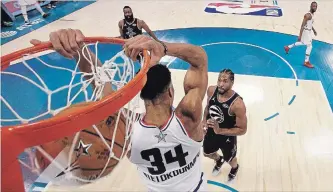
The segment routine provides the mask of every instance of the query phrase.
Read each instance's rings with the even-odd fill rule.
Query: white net
[[[56,115],[74,104],[97,101],[103,97],[103,91],[106,85],[111,83],[113,90],[118,90],[134,78],[136,69],[141,67],[144,60],[141,56],[141,65],[137,65],[120,50],[115,51],[116,54],[112,54],[112,51],[104,51],[102,57],[107,57],[107,55],[115,55],[110,59],[105,59],[102,66],[98,66],[99,50],[99,45],[103,43],[98,43],[91,44],[86,44],[83,48],[79,57],[75,65],[64,66],[61,64],[49,64],[52,59],[61,57],[56,53],[51,53],[56,55],[42,59],[47,52],[35,54],[23,55],[21,59],[16,61],[10,66],[19,65],[24,66],[26,70],[9,69],[1,72],[1,77],[6,80],[0,83],[8,86],[2,86],[1,103],[1,108],[3,112],[1,116],[1,126],[35,122]],[[139,117],[135,112],[139,106],[139,98],[136,96],[115,114],[110,114],[110,117],[104,121],[98,122],[90,127],[85,133],[90,133],[89,139],[80,132],[66,138],[67,140],[59,138],[61,142],[67,141],[65,147],[61,148],[61,152],[51,153],[48,147],[38,146],[32,148],[26,149],[25,153],[20,156],[19,161],[22,167],[26,190],[29,191],[36,181],[41,181],[45,183],[51,182],[56,185],[74,185],[92,182],[110,173],[115,165],[123,158],[127,151],[130,144],[129,138],[131,133],[131,125]],[[44,108],[32,113],[25,111],[31,106],[25,107],[16,103],[26,103],[29,98],[23,96],[19,97],[24,100],[20,102],[13,95],[16,91],[11,91],[7,84],[14,82],[25,82],[20,85],[29,84],[33,86],[40,92],[39,95],[45,94],[43,102]],[[62,76],[50,78],[50,76],[61,73],[54,71],[62,71],[61,74],[69,76],[63,85],[54,86],[52,82],[62,79]],[[79,71],[79,64],[81,60],[85,60],[90,64],[91,72]],[[43,162],[51,162],[46,166],[40,165],[41,161],[35,156],[38,152],[43,159]],[[55,74],[48,73],[44,75],[40,67],[51,69]],[[88,156],[91,158],[89,169],[84,169],[80,166],[86,166],[89,161]],[[36,173],[35,178],[30,178],[24,174]],[[56,148],[57,146],[51,143],[51,148]],[[97,153],[89,154],[89,150]],[[61,58],[67,64],[68,60]],[[99,163],[94,166],[94,160]],[[31,97],[35,97],[34,90]],[[19,90],[15,94],[22,94]],[[57,103],[57,99],[63,101]],[[92,169],[98,167],[98,171]],[[25,169],[31,172],[25,173]],[[88,49],[95,53],[87,51]],[[95,137],[91,139],[90,135]],[[36,70],[37,67],[40,71]]]

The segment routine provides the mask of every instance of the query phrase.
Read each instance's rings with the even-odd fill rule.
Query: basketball
[[[93,180],[97,178],[101,175],[101,177],[109,174],[118,163],[119,161],[111,157],[114,157],[120,159],[127,150],[128,144],[125,140],[126,132],[126,120],[124,116],[118,112],[111,115],[107,118],[81,131],[74,145],[74,151],[72,154],[72,162],[70,163],[72,167],[78,167],[79,170],[75,169],[75,171],[79,171],[79,175],[74,174],[78,177],[89,180]],[[41,146],[51,157],[56,158],[60,153],[64,153],[68,160],[71,146],[74,141],[75,134],[52,142],[41,145]],[[43,170],[49,166],[51,162],[40,152],[37,149],[36,156],[38,166]],[[79,103],[71,106],[59,113],[58,115],[69,115],[74,111],[79,109],[81,107],[85,107],[91,103]],[[99,130],[100,134],[94,129],[94,125]],[[118,125],[116,128],[118,116],[120,114]],[[103,140],[99,135],[99,134],[103,135]],[[109,150],[111,146],[112,151]]]

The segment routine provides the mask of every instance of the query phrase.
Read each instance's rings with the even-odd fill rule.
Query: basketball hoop
[[[149,56],[147,51],[143,51],[143,57],[139,73],[135,75],[134,66],[131,60],[124,55],[122,50],[112,58],[105,61],[102,67],[96,67],[97,59],[93,62],[89,55],[84,55],[91,62],[91,66],[96,68],[91,75],[93,80],[83,80],[87,74],[77,71],[78,61],[74,70],[68,70],[62,67],[51,65],[39,58],[39,56],[53,51],[51,43],[47,42],[39,45],[17,51],[10,54],[6,55],[1,58],[1,76],[8,75],[23,79],[34,85],[46,93],[47,98],[51,100],[51,95],[57,91],[68,89],[69,91],[66,98],[67,104],[57,109],[52,109],[52,104],[48,104],[48,114],[44,113],[32,118],[23,118],[11,105],[3,95],[2,92],[0,97],[2,105],[5,105],[12,113],[15,118],[9,119],[3,119],[1,115],[1,147],[2,154],[1,159],[2,191],[10,191],[21,192],[25,191],[24,186],[24,182],[21,173],[21,165],[17,158],[25,149],[36,146],[62,138],[65,136],[72,135],[107,118],[111,114],[118,112],[126,113],[122,109],[126,104],[130,104],[131,100],[138,94],[143,87],[146,81],[146,74],[149,68]],[[60,70],[66,70],[72,73],[73,77],[67,87],[61,87],[56,90],[51,91],[43,81],[41,76],[36,73],[26,60],[32,58],[36,59],[44,66]],[[106,44],[120,46],[124,44],[124,40],[115,38],[95,37],[86,37],[83,41],[87,44],[85,48],[94,44],[96,55],[96,59],[98,57],[97,48],[99,44]],[[21,74],[18,74],[11,71],[4,71],[16,62],[20,62],[27,66],[30,71],[35,74],[37,80],[30,79]],[[61,111],[72,105],[78,94],[84,95],[84,101],[90,102],[78,108],[62,115]],[[113,87],[116,87],[116,91],[102,98],[101,93],[105,83],[111,83]],[[86,90],[92,81],[96,81],[100,87],[89,94]],[[134,118],[127,114],[126,127],[127,132],[126,137],[129,137],[130,132],[128,127]],[[81,81],[78,83],[73,83],[74,75],[81,75]],[[83,86],[80,90],[71,97],[70,91],[75,89],[79,86]],[[2,126],[2,124],[11,123],[19,122],[19,124]],[[115,63],[118,58],[125,60],[120,64]],[[113,76],[110,80],[110,75],[114,76],[121,74],[117,81]],[[126,107],[131,110],[138,106]],[[44,118],[48,115],[52,116],[49,118]],[[125,154],[123,150],[121,157]]]

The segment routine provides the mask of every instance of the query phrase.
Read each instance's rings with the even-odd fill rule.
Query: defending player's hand
[[[164,46],[159,42],[147,36],[143,35],[139,35],[127,40],[126,41],[124,45],[125,53],[128,57],[130,57],[134,62],[137,58],[138,54],[144,50],[146,50],[150,52],[150,66],[156,65],[165,54],[164,53]]]
[[[73,58],[77,53],[77,52],[82,45],[83,43],[84,37],[83,33],[79,30],[75,29],[61,29],[50,34],[50,41],[55,51],[67,58]],[[36,39],[31,39],[30,43],[36,46],[42,43],[41,41]]]
[[[207,121],[207,125],[209,128],[213,128],[215,133],[218,134],[219,134],[219,129],[220,131],[218,122],[213,119],[208,119]]]

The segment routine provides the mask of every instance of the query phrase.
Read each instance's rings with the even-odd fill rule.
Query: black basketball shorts
[[[219,135],[207,133],[205,136],[203,144],[203,150],[204,154],[208,155],[216,152],[220,149],[222,151],[223,157],[226,162],[228,162],[232,161],[235,156],[236,158],[237,150],[237,137],[235,136],[229,136]]]

